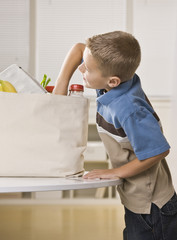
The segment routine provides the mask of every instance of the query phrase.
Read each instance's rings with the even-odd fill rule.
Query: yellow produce
[[[17,92],[15,88],[10,82],[6,81],[0,80],[0,91],[6,92],[10,92],[17,93]]]

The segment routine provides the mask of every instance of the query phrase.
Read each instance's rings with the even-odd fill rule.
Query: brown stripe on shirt
[[[124,128],[115,128],[113,124],[109,123],[97,112],[96,120],[97,124],[105,130],[112,134],[122,137],[126,137],[126,135],[123,129]]]

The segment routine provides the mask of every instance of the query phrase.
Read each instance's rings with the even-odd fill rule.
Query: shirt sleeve
[[[148,158],[153,157],[166,151],[170,148],[170,147],[163,134],[159,123],[156,119],[151,112],[150,112],[145,108],[143,108],[133,113],[124,121],[123,126],[125,132],[133,148],[136,155],[139,160],[143,160]]]

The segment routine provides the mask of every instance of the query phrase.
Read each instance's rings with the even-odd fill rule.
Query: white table
[[[35,178],[17,177],[19,178],[11,177],[0,177],[0,193],[24,192],[48,191],[53,191],[72,190],[81,189],[96,188],[100,188],[105,187],[114,186],[122,184],[122,180],[118,179],[108,180],[104,180],[96,179],[92,180],[84,179],[80,177],[76,178]]]

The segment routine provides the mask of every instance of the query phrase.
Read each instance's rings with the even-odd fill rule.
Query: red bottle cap
[[[83,85],[77,84],[73,84],[71,85],[70,86],[69,91],[82,91],[83,93],[84,89]]]

